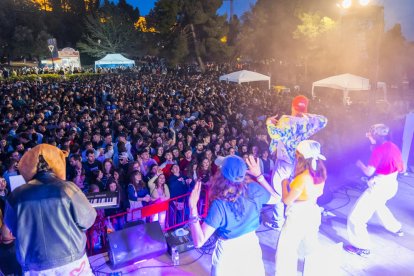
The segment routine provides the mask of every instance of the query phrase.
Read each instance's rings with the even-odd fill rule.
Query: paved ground
[[[399,176],[399,190],[396,196],[389,201],[388,205],[396,217],[402,222],[405,235],[404,237],[396,237],[383,228],[375,217],[370,222],[368,228],[374,243],[371,255],[367,258],[352,255],[342,250],[340,244],[335,247],[338,243],[346,243],[346,218],[355,201],[365,188],[364,183],[359,181],[359,177],[353,177],[340,181],[330,183],[330,189],[333,193],[333,199],[327,204],[323,206],[329,215],[323,216],[320,231],[320,239],[324,257],[320,267],[324,267],[324,272],[317,275],[369,275],[376,276],[388,275],[404,276],[414,275],[414,191],[414,172],[406,176]],[[198,250],[191,250],[180,255],[181,266],[177,267],[171,266],[171,259],[168,254],[137,264],[112,271],[106,264],[107,259],[106,254],[94,256],[90,258],[93,268],[97,270],[96,275],[107,275],[112,272],[122,272],[122,275],[176,275],[184,276],[189,275],[206,276],[210,274],[211,256]],[[278,232],[262,226],[257,231],[260,239],[267,275],[274,275],[274,261]],[[298,264],[298,275],[316,275],[313,273],[303,273],[304,267],[302,259]]]

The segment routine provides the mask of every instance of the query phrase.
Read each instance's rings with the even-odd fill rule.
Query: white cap
[[[315,171],[316,169],[316,160],[326,160],[326,157],[321,154],[320,147],[320,143],[316,141],[312,140],[305,140],[301,142],[300,142],[296,149],[299,153],[303,155],[305,159],[313,158],[312,159],[312,167]]]

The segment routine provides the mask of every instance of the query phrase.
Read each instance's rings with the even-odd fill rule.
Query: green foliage
[[[56,80],[66,80],[83,79],[91,77],[101,75],[97,73],[78,73],[76,74],[72,74],[62,75],[64,76],[57,74],[46,74],[38,75],[34,74],[18,76],[8,78],[8,80],[17,81],[35,81],[41,79],[45,81]]]
[[[97,15],[88,15],[85,22],[86,31],[82,41],[77,44],[80,50],[91,56],[100,58],[109,53],[121,53],[130,56],[136,56],[140,55],[140,48],[139,37],[140,33],[134,28],[135,17],[140,15],[136,11],[129,9],[121,8],[112,4],[105,4],[97,13]]]
[[[220,42],[220,39],[228,34],[228,28],[225,16],[217,16],[217,10],[222,4],[222,0],[212,0],[208,1],[198,0],[181,0],[177,1],[159,0],[151,11],[147,17],[148,26],[155,28],[158,32],[156,39],[156,44],[163,56],[167,57],[170,63],[174,64],[179,61],[189,61],[196,60],[202,69],[204,60],[217,61],[225,61],[230,57],[232,48],[225,43]]]

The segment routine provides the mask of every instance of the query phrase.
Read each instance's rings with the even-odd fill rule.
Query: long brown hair
[[[145,183],[142,179],[142,175],[140,171],[135,171],[131,174],[130,181],[130,182],[134,187],[137,191],[143,189],[145,187]],[[136,174],[137,175],[140,174],[141,176],[141,180],[137,182],[135,178]]]
[[[312,158],[305,159],[301,153],[297,152],[296,153],[296,160],[295,171],[294,175],[295,177],[300,174],[304,172],[305,170],[309,170],[309,172],[313,179],[314,185],[324,183],[327,177],[327,173],[326,168],[322,160],[316,160],[316,169],[315,171],[312,167]]]
[[[209,198],[210,202],[215,201],[213,200],[219,199],[230,203],[230,208],[232,212],[235,216],[237,221],[241,218],[245,211],[244,204],[242,199],[246,194],[246,185],[245,181],[239,183],[233,182],[227,179],[218,170],[211,180],[210,193]]]

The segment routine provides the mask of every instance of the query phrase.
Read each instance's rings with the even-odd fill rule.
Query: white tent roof
[[[343,74],[329,77],[315,82],[313,83],[313,87],[326,87],[335,89],[346,90],[350,91],[351,90],[369,90],[370,86],[369,79],[367,79],[362,77],[347,73],[348,74]]]
[[[225,75],[219,77],[219,81],[224,81],[240,83],[246,82],[263,81],[268,81],[269,83],[269,88],[270,86],[270,77],[256,72],[245,70],[240,70],[242,71],[238,71]]]
[[[343,100],[346,104],[348,97],[348,91],[363,90],[370,90],[370,86],[369,79],[358,76],[352,74],[346,73],[347,74],[342,74],[330,77],[317,81],[312,84],[312,96],[315,97],[314,90],[315,87],[324,87],[336,89],[343,90]]]
[[[135,65],[135,61],[128,59],[122,55],[120,54],[107,54],[105,57],[97,61],[95,61],[95,67],[113,67],[118,65],[121,66],[128,66]]]

